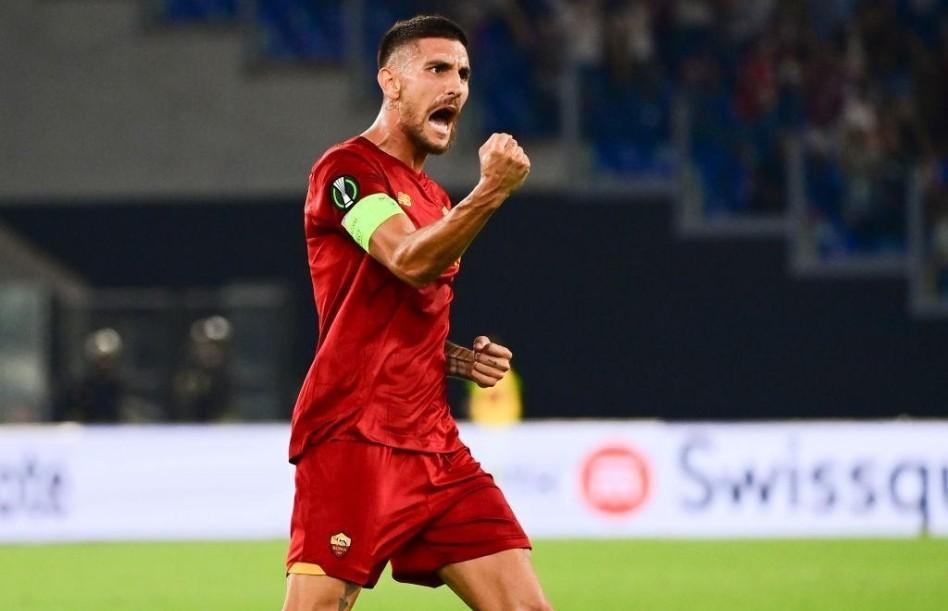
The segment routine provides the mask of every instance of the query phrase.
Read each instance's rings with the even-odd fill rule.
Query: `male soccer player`
[[[510,368],[511,351],[482,336],[475,339],[472,350],[447,342],[453,286],[463,253],[495,211],[524,181],[531,167],[526,153],[509,134],[493,134],[480,149],[481,179],[468,196],[453,207],[446,192],[422,171],[427,155],[445,153],[454,141],[457,119],[467,99],[470,73],[466,36],[456,24],[442,17],[421,16],[395,24],[380,42],[377,79],[385,99],[375,123],[361,135],[330,148],[312,169],[305,209],[305,230],[319,324],[317,354],[304,382],[292,418],[290,461],[296,464],[296,489],[288,557],[286,611],[351,609],[362,587],[373,587],[388,561],[397,580],[432,586],[447,584],[472,608],[488,610],[550,610],[529,558],[529,541],[499,489],[462,444],[445,400],[445,375],[463,376],[485,387],[494,385]]]

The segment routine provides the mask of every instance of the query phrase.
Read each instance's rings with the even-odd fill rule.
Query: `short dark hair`
[[[397,21],[384,35],[379,46],[377,59],[379,68],[384,66],[396,49],[407,43],[424,38],[441,38],[460,41],[466,50],[468,46],[468,39],[461,27],[447,17],[431,15],[419,15],[406,20]]]

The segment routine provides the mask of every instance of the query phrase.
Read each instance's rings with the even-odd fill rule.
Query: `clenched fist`
[[[508,195],[514,192],[523,184],[530,170],[530,161],[523,149],[510,134],[502,133],[493,133],[479,150],[479,154],[481,170],[481,181],[490,187],[495,188]]]
[[[492,343],[487,336],[479,336],[474,340],[473,351],[473,362],[469,378],[483,388],[494,387],[509,371],[513,355],[509,349],[497,343]]]
[[[446,373],[450,376],[458,377],[472,381],[482,388],[494,387],[510,370],[510,366],[513,355],[510,350],[501,344],[495,343],[485,336],[478,336],[474,341],[472,350],[447,341],[445,345],[446,365]]]

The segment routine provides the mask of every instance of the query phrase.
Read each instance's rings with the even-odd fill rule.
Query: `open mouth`
[[[458,113],[454,107],[440,107],[430,114],[428,118],[429,124],[438,132],[444,135],[448,135],[452,124]]]

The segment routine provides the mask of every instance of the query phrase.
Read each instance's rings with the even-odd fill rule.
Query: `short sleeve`
[[[308,211],[312,213],[319,224],[343,228],[366,252],[373,232],[386,220],[395,214],[404,213],[388,192],[387,181],[371,161],[352,151],[338,150],[329,153],[315,166],[311,179]]]
[[[389,192],[385,178],[372,162],[355,152],[347,150],[336,150],[329,153],[318,162],[311,175],[310,195],[312,212],[321,217],[327,216],[341,222],[342,217],[362,198],[369,195]]]

